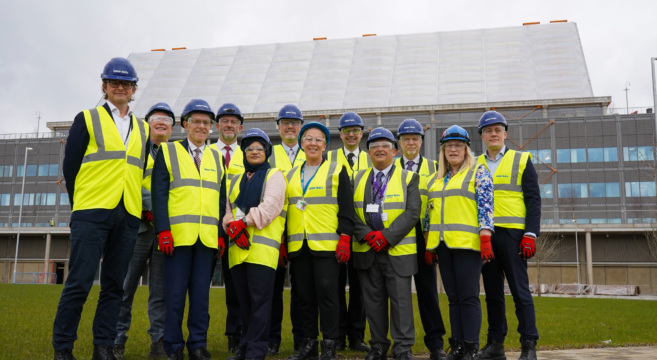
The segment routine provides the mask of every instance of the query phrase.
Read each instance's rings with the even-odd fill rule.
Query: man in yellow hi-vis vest
[[[536,325],[535,310],[527,273],[527,260],[535,255],[535,239],[540,233],[541,199],[537,173],[532,163],[531,153],[508,149],[503,142],[507,136],[507,122],[503,115],[495,111],[488,111],[480,117],[478,130],[487,148],[486,152],[479,157],[479,163],[486,164],[493,178],[495,231],[491,239],[495,259],[483,267],[482,271],[488,314],[488,341],[478,354],[480,360],[496,359],[504,356],[504,342],[508,330],[505,312],[504,279],[506,277],[515,305],[522,352],[519,360],[529,360],[536,359],[536,343],[539,337]]]
[[[354,203],[356,214],[356,227],[354,232],[357,242],[352,243],[355,268],[358,269],[363,291],[365,310],[371,332],[371,350],[365,358],[369,360],[385,360],[391,343],[387,337],[390,319],[390,332],[395,342],[392,351],[396,360],[412,360],[412,347],[415,341],[411,287],[411,278],[418,270],[415,226],[419,220],[422,204],[419,189],[419,175],[399,168],[393,164],[397,146],[394,136],[388,129],[376,128],[370,134],[366,145],[374,168],[359,171],[354,178]],[[390,298],[390,316],[388,312],[388,302]]]
[[[226,182],[222,156],[217,150],[205,145],[215,114],[205,100],[193,99],[185,107],[181,116],[181,122],[188,134],[185,140],[164,144],[158,153],[152,175],[152,188],[154,219],[154,231],[158,234],[160,250],[165,254],[164,265],[166,318],[163,345],[170,360],[183,360],[185,344],[191,360],[211,359],[206,347],[209,322],[209,291],[212,268],[216,258],[221,257],[225,248],[223,228],[218,225],[225,212]],[[190,300],[187,323],[189,335],[185,342],[181,326],[187,295]]]
[[[72,352],[83,307],[94,280],[102,256],[103,266],[100,275],[101,291],[93,327],[93,359],[113,359],[113,348],[117,334],[116,329],[123,290],[123,283],[134,248],[142,210],[141,190],[144,170],[147,166],[150,146],[149,128],[132,114],[129,104],[136,90],[138,78],[134,68],[126,58],[113,58],[106,65],[101,75],[105,104],[78,114],[70,129],[66,144],[63,172],[72,209],[71,222],[71,247],[68,276],[59,303],[53,329],[53,344],[56,359],[67,360],[75,359]]]
[[[150,326],[148,330],[151,342],[149,358],[159,358],[166,357],[163,347],[162,339],[164,332],[165,306],[163,254],[158,250],[158,240],[153,231],[152,203],[150,190],[150,186],[153,163],[161,144],[168,141],[175,123],[175,115],[168,104],[160,102],[151,107],[145,117],[150,129],[150,137],[152,144],[149,152],[148,165],[144,175],[144,186],[141,190],[142,196],[142,207],[141,220],[135,246],[130,264],[123,286],[123,294],[117,329],[117,337],[115,342],[114,353],[117,360],[122,360],[128,338],[127,333],[131,326],[133,300],[141,277],[148,263],[148,284],[149,290],[148,311]]]
[[[347,263],[340,266],[339,283],[340,321],[340,334],[335,346],[338,351],[345,350],[347,337],[350,349],[367,353],[372,349],[363,342],[366,325],[366,319],[360,282],[357,271],[353,264],[353,258],[350,258]],[[327,161],[341,163],[348,172],[351,179],[360,170],[371,168],[371,161],[367,152],[360,149],[359,145],[364,133],[364,123],[361,117],[355,112],[346,112],[339,120],[338,128],[343,145],[340,149],[334,150],[327,153]],[[349,281],[349,304],[347,307],[346,292],[347,277]]]

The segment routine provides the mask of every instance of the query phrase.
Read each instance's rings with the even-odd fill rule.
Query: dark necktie
[[[376,176],[375,182],[372,187],[372,192],[373,202],[379,205],[378,212],[371,213],[371,219],[373,230],[378,231],[383,230],[384,226],[382,218],[382,207],[383,199],[385,195],[382,188],[384,179],[384,175],[383,172],[379,172]]]
[[[352,153],[351,153],[347,155],[347,159],[351,168],[353,168],[354,164],[354,159],[355,155]]]
[[[229,146],[225,146],[224,149],[226,150],[225,161],[225,167],[228,168],[230,164],[231,159],[230,150],[231,152],[231,147]]]
[[[407,162],[407,166],[406,170],[411,171],[412,171],[413,167],[415,164],[415,162],[411,160]]]
[[[197,148],[194,150],[195,154],[194,158],[195,160],[195,164],[197,168],[197,169],[200,173],[200,165],[201,161],[200,154],[200,150],[201,149]]]

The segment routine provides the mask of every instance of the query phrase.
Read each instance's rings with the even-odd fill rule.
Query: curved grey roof
[[[200,98],[205,100],[216,110],[225,102],[235,103],[245,113],[277,112],[286,103],[296,104],[303,110],[337,110],[410,106],[593,97],[592,90],[576,24],[571,22],[490,29],[387,36],[229,47],[137,53],[130,54],[129,59],[136,68],[140,81],[133,108],[138,116],[144,116],[150,106],[160,101],[170,104],[178,116],[189,99]]]

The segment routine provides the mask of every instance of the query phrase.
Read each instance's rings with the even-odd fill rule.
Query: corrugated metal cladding
[[[152,104],[162,101],[172,105],[176,114],[180,113],[187,102],[194,98],[205,99],[216,109],[224,102],[234,102],[246,113],[276,112],[286,103],[296,104],[303,110],[328,110],[528,100],[589,97],[593,95],[576,24],[572,22],[529,26],[405,35],[379,36],[345,39],[155,52],[133,53],[128,58],[137,69],[140,80],[134,108],[137,115],[142,117]]]

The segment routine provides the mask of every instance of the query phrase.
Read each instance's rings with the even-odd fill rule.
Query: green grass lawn
[[[605,299],[544,298],[535,298],[537,322],[540,335],[539,349],[579,348],[601,346],[600,341],[611,340],[611,346],[653,345],[657,344],[657,302]],[[52,358],[52,324],[63,285],[22,285],[0,284],[0,358],[27,359]],[[133,309],[133,322],[126,348],[126,359],[141,359],[146,357],[150,340],[148,334],[147,301],[148,287],[140,287],[136,294]],[[208,337],[208,349],[215,359],[225,359],[228,355],[226,351],[226,338],[223,334],[226,315],[224,289],[210,289],[210,307],[211,319]],[[78,359],[89,359],[93,350],[91,328],[100,288],[94,285],[84,309],[74,353]],[[519,336],[515,330],[517,326],[512,299],[507,296],[507,308],[509,333],[505,344],[508,350],[519,348]],[[279,358],[285,358],[291,354],[292,345],[291,328],[289,317],[289,305],[286,305],[283,327],[283,341]],[[421,325],[419,313],[415,310],[416,344],[412,350],[417,354],[427,353],[423,340],[424,332]],[[447,331],[445,342],[449,334],[448,302],[445,295],[440,293],[440,304]],[[481,341],[485,344],[486,330],[486,312],[484,300],[482,296],[484,326],[482,326]],[[346,351],[341,354],[348,358],[358,357],[357,353]],[[285,291],[285,302],[289,304],[289,291]],[[369,340],[369,329],[365,335]]]

